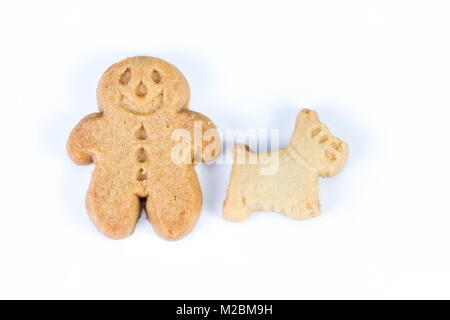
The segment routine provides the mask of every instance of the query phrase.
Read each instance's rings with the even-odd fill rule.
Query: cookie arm
[[[191,133],[191,149],[193,153],[195,163],[212,161],[219,154],[221,147],[220,135],[214,123],[208,118],[202,114],[189,110],[183,110],[182,112],[185,118],[185,128]]]
[[[98,142],[97,135],[99,131],[102,117],[102,113],[94,113],[86,116],[77,124],[70,134],[67,144],[67,149],[69,156],[76,164],[85,165],[92,163],[95,150]]]

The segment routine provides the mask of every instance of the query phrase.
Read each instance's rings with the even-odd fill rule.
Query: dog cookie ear
[[[308,109],[303,109],[297,116],[295,124],[295,128],[296,128],[302,125],[309,125],[320,121],[316,112]]]

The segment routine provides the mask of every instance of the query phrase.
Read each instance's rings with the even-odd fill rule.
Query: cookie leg
[[[191,232],[200,216],[202,205],[202,199],[200,187],[195,171],[192,168],[192,172],[187,177],[179,176],[162,179],[163,181],[152,183],[146,203],[146,211],[148,219],[159,236],[167,240],[179,240]]]
[[[320,203],[318,199],[316,200],[306,200],[299,203],[293,207],[292,208],[288,208],[282,211],[283,214],[289,218],[295,220],[301,220],[313,218],[319,215],[320,213]]]
[[[90,218],[99,231],[109,238],[116,239],[122,239],[132,234],[135,228],[136,224],[141,212],[140,199],[134,194],[123,191],[128,189],[122,186],[120,180],[120,176],[116,176],[96,169],[93,175],[86,199],[86,207]]]
[[[248,209],[248,205],[246,197],[236,190],[231,185],[223,205],[223,218],[230,222],[242,222],[247,220],[250,216],[252,212]]]

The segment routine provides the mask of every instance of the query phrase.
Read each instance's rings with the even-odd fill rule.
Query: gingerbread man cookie
[[[220,139],[214,124],[204,115],[188,110],[190,92],[188,82],[179,70],[165,61],[149,57],[134,57],[122,61],[110,67],[103,75],[98,85],[97,94],[99,113],[90,114],[80,121],[71,133],[67,145],[69,155],[74,162],[83,166],[95,162],[95,167],[87,194],[86,205],[89,216],[98,230],[110,238],[119,239],[129,236],[133,231],[141,213],[141,206],[144,205],[148,219],[160,237],[169,240],[177,240],[188,234],[194,227],[201,213],[202,197],[199,183],[194,167],[196,163],[212,160],[218,154],[220,147]],[[182,129],[194,137],[194,127],[200,128],[201,134],[208,132],[208,139],[202,139],[201,152],[194,162],[193,148],[188,162],[178,163],[173,161],[172,150],[178,142],[172,139],[173,130]]]
[[[326,126],[320,122],[316,112],[304,109],[300,112],[296,120],[295,129],[290,142],[286,148],[263,154],[254,154],[247,146],[240,144],[236,145],[234,151],[234,162],[232,170],[226,199],[223,205],[223,215],[226,220],[234,222],[243,222],[255,211],[272,211],[279,212],[292,219],[298,220],[315,217],[320,214],[320,204],[318,196],[318,177],[331,177],[339,173],[346,161],[348,154],[348,148],[347,144],[332,136]],[[264,170],[268,167],[276,168],[276,170]],[[269,159],[270,164],[260,159]],[[278,161],[277,165],[273,166],[273,161]],[[257,160],[252,163],[251,158]]]

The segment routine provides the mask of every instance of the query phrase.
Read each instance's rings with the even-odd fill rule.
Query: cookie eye
[[[126,70],[121,76],[119,80],[119,83],[123,85],[127,85],[131,78],[131,71],[128,67]]]
[[[323,137],[322,135],[319,141],[319,144],[321,144],[325,143],[328,139],[329,137],[327,135],[323,135]]]
[[[314,128],[311,132],[311,138],[313,138],[317,136],[321,131],[321,128],[319,127]]]
[[[154,70],[153,70],[152,74],[152,78],[153,82],[157,83],[157,84],[161,81],[161,77],[158,71]]]

